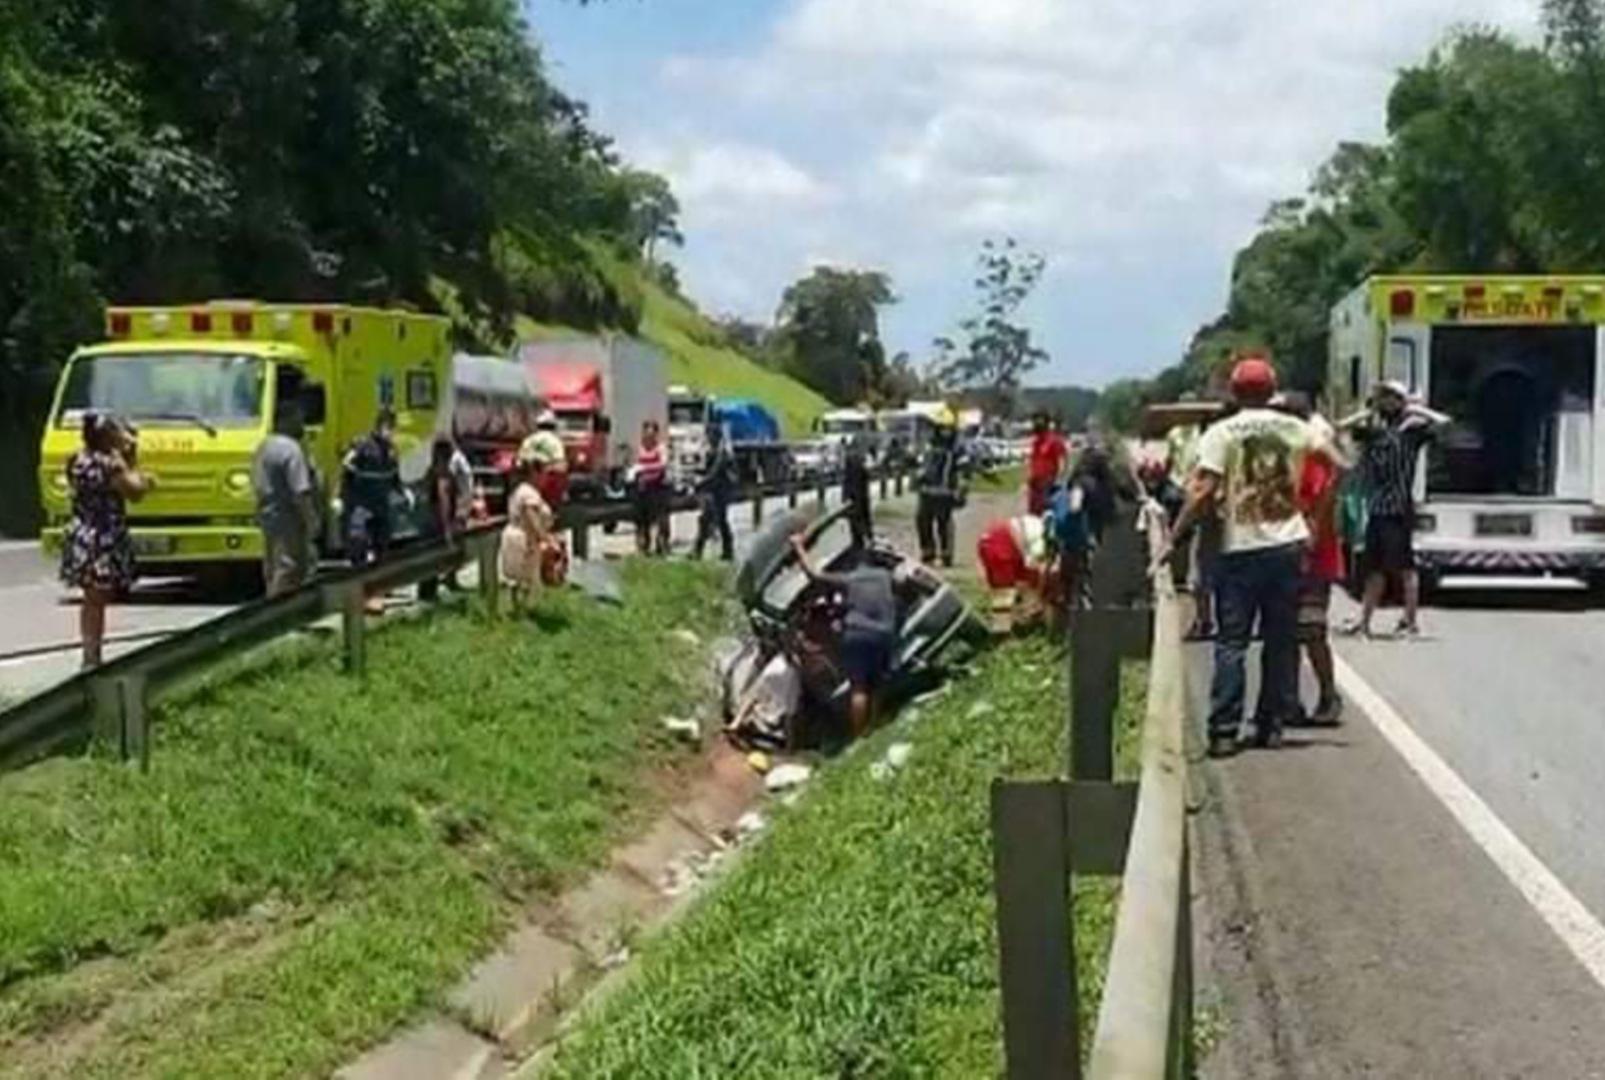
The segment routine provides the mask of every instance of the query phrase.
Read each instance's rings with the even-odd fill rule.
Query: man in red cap
[[[1229,756],[1237,751],[1246,693],[1246,657],[1256,622],[1263,634],[1261,694],[1254,718],[1258,746],[1279,746],[1283,724],[1297,707],[1297,604],[1304,550],[1310,534],[1300,506],[1298,485],[1306,455],[1316,448],[1313,430],[1302,419],[1269,408],[1277,387],[1276,371],[1264,354],[1239,358],[1231,374],[1230,387],[1239,411],[1211,426],[1201,439],[1187,502],[1173,532],[1183,535],[1201,515],[1217,509],[1223,526],[1222,548],[1215,574],[1218,624],[1209,723],[1211,756]]]

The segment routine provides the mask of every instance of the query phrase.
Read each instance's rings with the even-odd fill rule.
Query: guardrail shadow
[[[1190,912],[1186,742],[1189,707],[1181,605],[1167,574],[1158,575],[1151,594],[1143,584],[1148,560],[1136,532],[1125,524],[1111,531],[1094,565],[1092,605],[1074,614],[1070,630],[1070,760],[1066,779],[993,782],[992,819],[1005,1067],[1011,1080],[1082,1077],[1071,879],[1080,874],[1121,876],[1122,888],[1103,997],[1085,1075],[1122,1080],[1192,1075],[1192,938]],[[1126,658],[1148,658],[1150,666],[1138,781],[1114,780],[1114,730],[1119,707],[1120,663]]]

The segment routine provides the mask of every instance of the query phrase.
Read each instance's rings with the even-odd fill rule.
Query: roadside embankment
[[[605,608],[574,593],[546,595],[529,617],[486,622],[469,610],[442,610],[384,628],[369,640],[369,675],[362,682],[340,674],[335,643],[311,640],[232,667],[158,710],[156,763],[148,776],[96,758],[55,761],[0,779],[0,1076],[270,1076],[326,1074],[419,1012],[496,943],[518,913],[573,880],[663,801],[663,774],[692,756],[672,745],[659,720],[706,693],[705,658],[684,629],[707,638],[729,620],[721,574],[694,565],[621,565],[626,606]]]
[[[1059,647],[1039,637],[1010,641],[984,655],[948,692],[906,709],[901,718],[825,770],[795,806],[777,806],[767,834],[680,923],[646,943],[634,975],[578,1019],[548,1070],[561,1078],[727,1076],[748,1078],[898,1074],[964,1077],[997,1075],[1001,1067],[988,788],[995,777],[1058,775],[1065,761],[1065,667]],[[1113,881],[1088,879],[1077,883],[1077,947],[1084,1022],[1091,1030],[1117,895]],[[1129,766],[1142,707],[1140,668],[1131,669],[1125,690],[1123,764]]]

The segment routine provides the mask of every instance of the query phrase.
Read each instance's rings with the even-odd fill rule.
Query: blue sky
[[[1272,198],[1293,195],[1339,139],[1379,138],[1386,92],[1397,67],[1417,60],[1455,24],[1484,23],[1533,34],[1539,0],[1352,0],[1336,5],[1273,0],[762,0],[525,0],[531,25],[560,87],[591,104],[597,128],[614,136],[626,158],[669,176],[682,202],[687,248],[674,254],[688,289],[707,311],[769,319],[784,287],[817,263],[877,267],[891,273],[901,300],[882,317],[888,346],[925,359],[932,336],[948,332],[970,307],[973,258],[983,238],[1011,235],[1049,257],[1049,272],[1026,314],[1053,359],[1031,381],[1101,384],[1120,375],[1149,373],[1177,358],[1194,328],[1222,308],[1231,260]]]

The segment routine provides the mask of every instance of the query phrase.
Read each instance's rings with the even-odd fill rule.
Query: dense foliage
[[[656,244],[678,242],[674,198],[660,178],[620,167],[606,140],[588,128],[584,108],[550,85],[514,0],[168,0],[157,18],[145,0],[0,0],[0,432],[0,459],[31,466],[41,410],[61,360],[74,344],[98,335],[102,302],[172,302],[219,295],[437,305],[445,282],[466,338],[505,334],[518,311],[570,325],[635,325],[640,295],[628,273]],[[7,498],[0,526],[15,528],[33,500]]]
[[[1268,210],[1259,232],[1235,258],[1227,311],[1197,332],[1183,360],[1151,381],[1126,381],[1107,388],[1101,409],[1115,423],[1128,427],[1145,401],[1172,400],[1185,391],[1216,388],[1231,353],[1246,346],[1268,346],[1292,384],[1319,391],[1325,371],[1327,317],[1332,304],[1367,275],[1378,272],[1596,272],[1605,267],[1605,32],[1605,0],[1544,0],[1545,43],[1529,46],[1488,28],[1459,31],[1419,64],[1401,71],[1387,100],[1387,139],[1380,145],[1340,144],[1303,196],[1278,202]]]
[[[889,276],[880,271],[839,268],[821,265],[784,290],[770,345],[784,369],[828,399],[841,405],[875,399],[888,368],[879,326],[879,309],[896,301]]]

